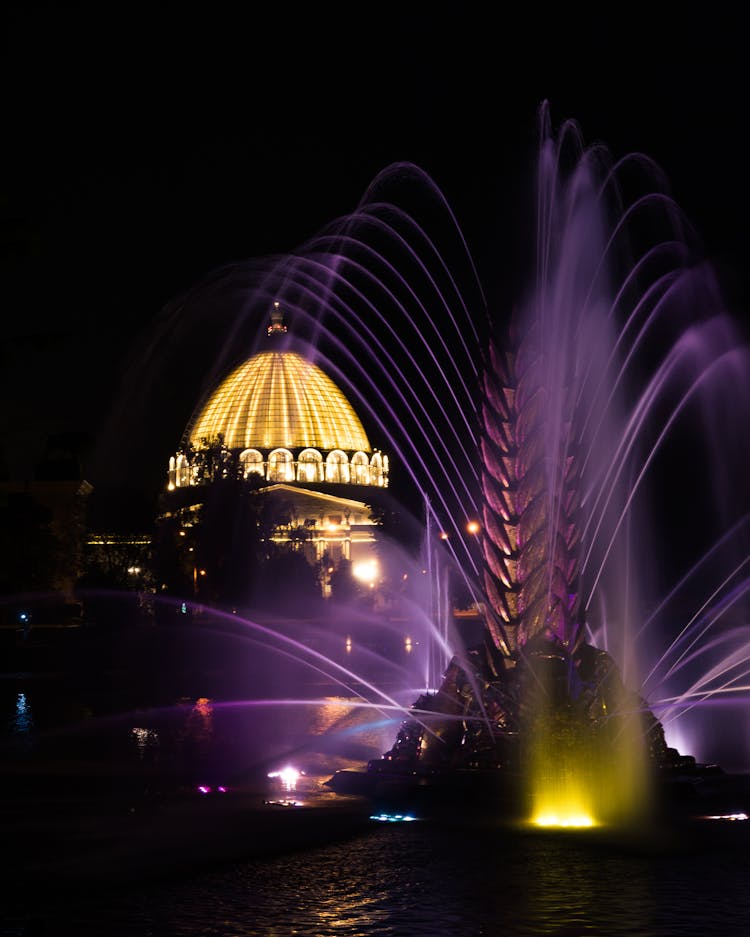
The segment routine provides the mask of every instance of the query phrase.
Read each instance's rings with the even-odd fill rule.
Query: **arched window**
[[[375,452],[372,456],[370,465],[371,477],[371,483],[382,487],[384,485],[383,476],[383,461],[380,452]]]
[[[304,482],[311,483],[323,481],[323,460],[320,452],[313,449],[305,449],[298,455],[297,478],[298,482]]]
[[[370,475],[368,457],[363,451],[358,451],[353,454],[351,461],[352,470],[351,475],[351,479],[353,483],[361,485],[366,485],[370,484]]]
[[[350,477],[348,460],[346,454],[340,450],[333,450],[328,455],[326,461],[326,481],[336,483],[348,483]]]
[[[286,482],[294,480],[293,457],[291,452],[287,449],[274,449],[269,455],[268,460],[268,481]]]
[[[247,449],[241,453],[239,459],[242,472],[242,477],[246,479],[253,473],[263,476],[264,472],[262,453],[256,449]]]

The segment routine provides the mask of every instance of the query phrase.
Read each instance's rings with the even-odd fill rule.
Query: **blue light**
[[[397,814],[382,813],[370,815],[370,819],[382,822],[410,822],[416,820],[417,818],[408,814]]]

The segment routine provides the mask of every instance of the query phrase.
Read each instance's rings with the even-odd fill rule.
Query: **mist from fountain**
[[[466,590],[489,617],[489,627],[502,656],[523,647],[561,606],[549,588],[540,620],[505,620],[488,587],[495,575],[487,561],[488,524],[486,451],[488,383],[503,383],[495,363],[507,350],[524,355],[523,336],[535,335],[538,379],[546,398],[544,462],[553,519],[561,470],[575,454],[581,509],[566,616],[552,619],[556,637],[572,649],[583,641],[612,655],[630,692],[642,697],[684,750],[713,761],[709,726],[698,717],[730,698],[747,719],[748,680],[747,578],[743,578],[747,518],[742,471],[748,463],[741,430],[750,398],[746,347],[736,332],[710,267],[697,259],[695,238],[653,161],[637,153],[613,163],[605,147],[586,147],[574,121],[553,134],[546,105],[540,111],[536,264],[528,290],[515,311],[488,309],[484,289],[458,222],[433,179],[407,162],[390,166],[377,176],[353,213],[335,221],[292,254],[233,265],[216,272],[165,311],[158,334],[150,337],[140,390],[148,400],[179,346],[179,368],[205,374],[205,388],[213,385],[242,348],[244,357],[253,352],[273,301],[281,300],[294,341],[337,382],[371,428],[413,498],[414,515],[430,534],[424,555],[432,565],[422,613],[431,630],[431,664],[415,683],[430,686],[453,658],[465,659],[461,636],[436,615],[435,589],[446,569],[463,579]],[[219,343],[211,356],[205,343],[187,352],[175,338],[185,334],[190,330]],[[744,740],[733,736],[726,751],[734,765],[750,766]],[[554,582],[555,551],[548,551],[546,583]],[[483,520],[481,534],[467,533],[468,521]],[[367,702],[377,706],[375,687],[368,687]]]

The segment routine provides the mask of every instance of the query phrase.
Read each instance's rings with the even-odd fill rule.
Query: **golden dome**
[[[228,449],[270,449],[274,447],[356,450],[369,453],[370,444],[361,422],[343,393],[321,369],[295,352],[266,351],[254,355],[228,375],[211,395],[186,432],[191,444],[199,446],[202,440],[222,435]]]

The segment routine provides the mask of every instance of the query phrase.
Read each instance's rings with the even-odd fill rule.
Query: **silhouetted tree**
[[[352,604],[364,597],[362,587],[354,575],[351,560],[341,559],[336,568],[330,576],[331,596],[333,601],[343,604]]]
[[[259,606],[273,608],[290,615],[308,616],[322,605],[320,586],[315,567],[311,565],[301,551],[293,549],[291,544],[284,544],[263,565],[263,577],[256,586],[255,599]]]
[[[308,603],[319,590],[317,571],[304,557],[304,544],[310,532],[297,523],[290,504],[273,493],[262,492],[264,481],[254,476],[244,479],[229,474],[201,486],[178,489],[165,495],[155,538],[154,569],[160,591],[191,599],[203,604],[243,606],[269,602],[269,595],[293,591],[305,596]]]
[[[224,435],[220,433],[213,437],[203,437],[197,446],[189,444],[181,450],[193,470],[195,482],[200,485],[208,484],[220,480],[237,480],[240,476],[240,467],[237,453],[233,453],[225,444]]]

